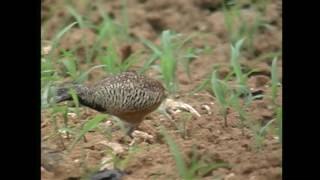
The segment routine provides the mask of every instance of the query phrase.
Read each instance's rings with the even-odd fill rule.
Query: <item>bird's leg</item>
[[[138,127],[140,123],[136,124],[128,124],[129,126],[129,130],[128,128],[127,134],[131,139],[131,143],[130,141],[129,146],[131,146],[135,144],[137,140],[138,141],[140,142],[141,140],[144,141],[153,139],[153,136],[145,132],[137,130],[137,126]]]
[[[135,124],[129,123],[124,124],[126,125],[128,130],[127,129],[126,135],[130,137],[131,141],[130,139],[129,146],[133,146],[131,145],[135,144],[136,140],[136,137],[133,136],[133,133],[139,125],[140,123]]]
[[[126,123],[126,125],[128,129],[127,133],[126,131],[126,135],[128,135],[132,140],[134,138],[132,134],[136,129],[139,125],[140,124],[136,124]]]
[[[126,136],[127,134],[131,139],[135,138],[132,136],[133,131],[134,133],[135,127],[129,127],[128,131],[126,132]]]

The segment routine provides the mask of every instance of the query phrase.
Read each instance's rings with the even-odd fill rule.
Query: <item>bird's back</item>
[[[109,77],[103,80],[94,85],[91,89],[93,101],[103,108],[105,112],[114,115],[120,116],[125,114],[140,113],[144,113],[146,114],[156,109],[160,105],[162,101],[165,97],[164,89],[161,83],[156,80],[140,75],[135,72],[129,71],[130,72],[125,72],[118,75]]]

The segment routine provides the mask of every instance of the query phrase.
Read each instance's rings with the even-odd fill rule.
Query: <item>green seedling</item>
[[[225,84],[222,83],[217,77],[217,73],[215,70],[212,74],[211,79],[211,88],[221,108],[221,110],[224,120],[225,126],[228,126],[227,121],[227,115],[229,106],[228,102],[227,97],[228,90]]]
[[[232,43],[234,42],[241,37],[246,37],[248,40],[245,45],[246,48],[248,48],[249,52],[253,53],[254,49],[253,48],[253,42],[254,38],[258,32],[259,28],[265,26],[266,23],[262,20],[262,16],[261,13],[257,14],[252,25],[249,25],[248,21],[244,18],[243,10],[241,7],[241,2],[232,2],[231,4],[226,2],[222,2],[223,7],[223,11],[225,20],[225,25],[227,29],[229,37],[229,39]],[[259,8],[254,4],[252,4],[252,8]],[[240,24],[237,27],[236,24]]]
[[[51,91],[53,83],[53,82],[58,80],[61,78],[56,71],[54,66],[52,62],[52,58],[54,50],[57,49],[59,43],[62,37],[78,22],[74,22],[64,28],[55,35],[52,41],[51,46],[51,50],[48,55],[45,55],[45,56],[41,58],[41,108],[45,108],[49,107],[48,99],[52,93]]]
[[[275,119],[273,119],[269,121],[265,125],[261,127],[262,126],[258,126],[261,128],[256,128],[255,136],[256,146],[257,150],[261,150],[262,146],[263,146],[263,142],[272,123],[275,122]]]
[[[94,129],[98,126],[98,124],[107,118],[107,115],[103,114],[99,114],[90,119],[86,121],[81,130],[78,134],[77,138],[74,141],[71,145],[69,149],[71,151],[76,144],[83,138],[85,137],[85,134]]]
[[[278,91],[278,83],[279,85],[277,70],[277,58],[274,58],[272,62],[271,76],[272,86],[272,100],[275,105],[276,103],[276,99]]]
[[[174,122],[176,127],[177,128],[179,133],[180,133],[182,138],[186,139],[187,137],[187,123],[191,120],[192,116],[192,114],[188,112],[183,112],[180,117],[178,121],[176,122],[178,123]]]
[[[129,24],[128,16],[127,7],[127,0],[121,0],[121,13],[123,28],[124,34],[128,39],[129,37],[129,32],[128,34]]]
[[[177,34],[172,32],[168,30],[162,32],[160,39],[160,46],[158,46],[146,39],[140,39],[153,53],[150,58],[145,64],[141,71],[145,71],[147,67],[154,63],[158,59],[160,59],[160,62],[158,66],[153,66],[160,71],[163,80],[166,88],[170,94],[174,94],[178,89],[178,85],[176,75],[176,70],[180,62],[185,71],[189,78],[190,74],[189,64],[192,59],[196,58],[198,53],[203,52],[199,49],[187,48],[185,51],[184,47],[195,35],[192,34],[184,39],[181,34]]]
[[[192,158],[190,165],[190,166],[187,165],[179,148],[175,142],[172,138],[167,132],[164,127],[160,126],[160,131],[163,136],[165,141],[168,145],[171,153],[176,163],[176,166],[181,179],[186,180],[192,180],[197,179],[214,170],[220,168],[227,168],[230,166],[226,163],[205,163],[194,158]]]
[[[277,110],[277,118],[278,130],[279,142],[282,143],[282,107],[279,107]]]
[[[86,27],[85,23],[84,22],[83,18],[73,7],[69,5],[68,7],[67,5],[67,9],[70,14],[74,17],[80,28],[82,28],[82,29]]]
[[[243,86],[247,83],[245,81],[245,77],[242,73],[241,67],[239,62],[240,50],[241,47],[244,41],[244,39],[240,39],[242,40],[237,41],[235,45],[236,46],[231,45],[231,64],[234,72],[237,78],[237,82],[241,85]]]
[[[52,60],[53,52],[54,52],[53,50],[57,48],[61,39],[63,36],[64,35],[75,25],[78,23],[76,22],[74,22],[64,28],[55,35],[52,41],[52,49],[49,53],[48,55],[48,59],[51,61]]]
[[[71,52],[66,51],[62,52],[64,53],[64,59],[62,61],[63,64],[66,69],[67,74],[70,75],[73,80],[77,79],[78,73],[79,73],[77,67],[77,63],[75,58]]]
[[[111,42],[109,43],[109,47],[107,51],[105,56],[101,58],[101,63],[104,65],[104,69],[106,72],[114,75],[119,73],[122,72],[129,70],[129,68],[138,62],[140,56],[142,51],[137,51],[137,52],[132,54],[126,59],[122,62],[120,62],[120,57],[119,57],[115,48]]]
[[[112,154],[113,156],[113,162],[115,167],[120,170],[123,171],[126,169],[129,163],[134,157],[135,153],[136,155],[137,153],[142,151],[142,149],[136,146],[132,146],[134,147],[130,147],[128,153],[125,157],[120,158],[119,156]]]

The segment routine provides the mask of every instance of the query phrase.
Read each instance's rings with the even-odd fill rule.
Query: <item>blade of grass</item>
[[[121,64],[120,65],[121,72],[127,71],[129,68],[139,61],[139,58],[137,57],[141,56],[143,51],[141,50],[139,51],[138,51],[132,54],[126,59],[125,59],[123,63]]]
[[[110,40],[108,47],[106,56],[105,56],[101,58],[101,61],[105,66],[104,70],[108,73],[115,74],[119,73],[120,71],[119,67],[118,66],[118,62],[119,58],[116,50],[115,47],[111,41]]]
[[[74,22],[64,28],[56,35],[55,36],[52,41],[52,50],[48,53],[50,54],[48,56],[50,61],[52,58],[54,48],[55,49],[56,49],[60,40],[66,32],[68,32],[73,26],[77,24],[77,22]]]
[[[178,168],[178,172],[181,178],[186,179],[187,171],[186,165],[184,161],[183,157],[180,150],[179,149],[177,145],[172,138],[167,132],[164,128],[165,127],[161,126],[160,129],[161,134],[163,134],[166,142],[169,146],[170,151],[174,158],[176,163],[176,167]]]
[[[49,91],[51,84],[52,83],[48,83],[43,89],[42,91],[43,91],[41,95],[41,108],[43,109],[48,107],[49,106],[48,101]]]
[[[251,127],[255,132],[255,136],[256,150],[258,151],[262,149],[264,141],[267,131],[268,130],[270,125],[276,120],[274,118],[272,121],[271,119],[268,123],[261,127],[261,125],[256,125],[256,127]]]
[[[244,41],[244,38],[236,42],[235,46],[231,45],[231,64],[236,75],[238,83],[242,85],[245,85],[245,80],[241,70],[241,67],[239,61],[240,49]]]
[[[226,86],[223,86],[223,82],[218,79],[216,73],[216,71],[215,70],[212,74],[211,81],[211,88],[218,101],[218,102],[220,105],[222,110],[221,111],[223,115],[225,126],[229,126],[227,124],[227,120],[228,104],[226,98]]]
[[[82,29],[86,27],[85,26],[82,16],[71,6],[67,6],[67,9],[71,15],[75,18],[77,23],[78,23],[80,28]]]
[[[124,29],[124,33],[126,37],[130,37],[128,35],[128,20],[127,5],[127,0],[121,0],[121,4],[122,8],[121,6],[122,23],[124,28],[122,29]]]
[[[279,140],[281,144],[282,142],[282,107],[279,107],[277,110],[277,123],[279,127],[278,126],[279,130],[278,132],[279,134]]]
[[[146,61],[145,62],[142,68],[140,68],[138,72],[141,74],[144,74],[151,66],[158,58],[158,54],[157,56],[155,53]]]
[[[268,129],[271,124],[272,123],[276,120],[274,119],[271,120],[264,126],[259,130],[259,135],[261,136],[265,136],[266,133]]]
[[[176,66],[177,62],[173,55],[172,47],[173,48],[171,40],[173,36],[171,32],[168,30],[166,30],[162,32],[161,37],[161,45],[163,52],[163,53],[160,58],[160,62],[161,72],[165,81],[166,86],[168,89],[170,93],[172,93],[176,92],[177,88],[176,79],[175,71],[176,73]]]
[[[208,78],[206,79],[198,86],[192,91],[188,94],[191,95],[193,95],[198,92],[204,89],[209,85],[210,81],[210,79]]]
[[[144,44],[154,52],[157,56],[161,56],[162,54],[162,53],[156,45],[155,45],[150,41],[146,39],[142,38],[139,39],[144,43],[142,44]]]
[[[211,81],[212,89],[218,101],[222,106],[223,109],[225,109],[227,105],[226,98],[225,100],[225,95],[223,94],[225,94],[221,84],[218,79],[216,73],[216,72],[215,70],[212,74]]]
[[[282,51],[278,51],[280,52],[270,52],[262,54],[253,60],[262,61],[270,61],[271,57],[272,58],[278,57],[282,55]]]
[[[80,105],[78,97],[76,93],[76,90],[74,89],[70,89],[68,93],[70,94],[72,98],[74,103],[75,103],[76,107],[76,113],[79,118],[79,107]]]
[[[74,81],[77,77],[77,67],[76,63],[74,59],[64,59],[62,62],[66,68],[67,70],[67,72],[72,78]]]
[[[89,73],[96,69],[107,66],[105,65],[98,65],[91,67],[91,68],[83,73],[78,77],[77,78],[75,82],[77,83],[81,83],[85,81]]]
[[[272,99],[274,104],[276,104],[276,98],[278,90],[278,82],[277,67],[277,58],[274,58],[272,62],[271,76],[272,82]]]
[[[107,118],[107,115],[103,114],[99,114],[97,115],[91,119],[88,120],[84,125],[82,129],[77,137],[71,145],[70,149],[68,150],[72,150],[75,145],[83,138],[86,133],[92,130],[97,127],[99,123]]]

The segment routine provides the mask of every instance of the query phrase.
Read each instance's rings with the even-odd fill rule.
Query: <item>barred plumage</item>
[[[119,117],[122,120],[130,124],[133,128],[139,125],[145,116],[156,109],[166,97],[163,86],[159,81],[140,75],[133,71],[128,71],[115,76],[112,76],[102,80],[91,87],[89,87],[82,85],[76,85],[74,88],[81,104],[89,107],[98,111]],[[56,101],[60,102],[72,99],[68,93],[67,88],[62,88],[57,90],[57,96]]]

